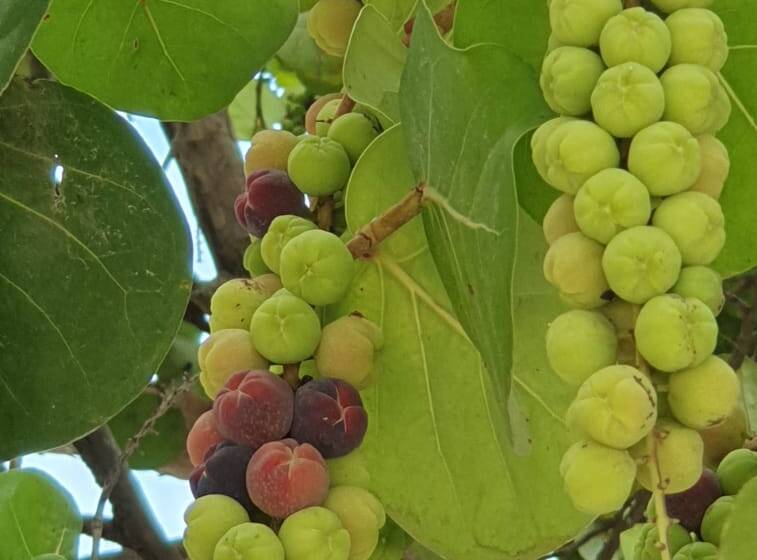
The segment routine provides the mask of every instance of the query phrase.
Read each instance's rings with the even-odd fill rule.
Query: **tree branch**
[[[740,331],[730,358],[729,363],[734,370],[738,370],[743,364],[746,358],[754,353],[755,349],[754,324],[755,316],[754,305],[757,305],[757,277],[749,277],[743,287],[750,290],[750,303],[741,307],[742,314]]]
[[[244,190],[244,174],[242,162],[231,129],[227,114],[223,112],[189,123],[164,123],[164,129],[171,140],[173,152],[181,170],[201,228],[204,233],[218,269],[230,276],[243,276],[242,257],[249,242],[248,236],[236,222],[233,210],[235,198]]]

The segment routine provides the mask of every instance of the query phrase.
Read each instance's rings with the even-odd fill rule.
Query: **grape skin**
[[[546,241],[550,245],[564,235],[580,231],[575,219],[574,208],[574,197],[567,194],[561,194],[551,205],[544,216],[543,223],[543,230]]]

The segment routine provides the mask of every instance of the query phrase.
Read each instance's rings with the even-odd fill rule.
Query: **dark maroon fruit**
[[[698,532],[700,528],[705,512],[712,503],[722,496],[722,491],[718,479],[712,471],[705,469],[701,477],[697,483],[686,491],[666,496],[666,504],[669,516],[679,521],[682,526],[691,532]]]
[[[306,217],[308,212],[304,196],[300,190],[295,186],[286,173],[278,170],[261,170],[253,173],[247,178],[245,192],[239,195],[235,202],[235,213],[238,223],[251,234],[257,237],[262,237],[267,231],[272,221],[278,216],[290,214]]]

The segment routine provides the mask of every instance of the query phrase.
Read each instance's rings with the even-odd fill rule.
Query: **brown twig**
[[[420,213],[423,208],[425,184],[419,184],[395,205],[389,208],[382,214],[358,230],[353,237],[346,245],[355,259],[370,258],[375,247],[389,236],[411,220]]]
[[[355,108],[356,102],[346,93],[344,93],[340,102],[334,115],[333,120],[335,120],[341,116],[351,112]]]
[[[283,366],[283,371],[282,378],[294,389],[298,388],[299,382],[299,371],[300,363],[294,364],[287,364]]]
[[[620,515],[613,518],[615,522],[610,526],[607,532],[607,540],[597,557],[597,560],[611,560],[615,554],[619,546],[621,533],[643,519],[644,512],[650,497],[649,491],[641,490],[633,495],[626,504],[620,511]]]
[[[316,222],[319,228],[326,231],[330,231],[333,224],[333,220],[334,202],[333,197],[329,195],[318,199],[315,210]]]
[[[267,127],[263,113],[263,108],[262,104],[264,79],[261,75],[256,82],[256,94],[255,117],[255,132],[266,129]]]
[[[752,303],[741,307],[742,314],[740,331],[731,355],[729,361],[729,363],[733,369],[738,370],[743,364],[746,358],[754,353],[755,349],[754,324],[755,317],[754,306],[757,302],[757,278],[751,276],[742,287],[751,290],[751,297]]]

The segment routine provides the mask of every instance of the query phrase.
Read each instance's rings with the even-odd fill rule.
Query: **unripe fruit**
[[[243,256],[243,266],[252,277],[254,277],[270,273],[271,271],[264,262],[261,252],[261,238],[253,237]]]
[[[734,496],[723,496],[714,502],[707,510],[703,519],[701,529],[701,535],[703,539],[715,546],[719,546],[724,526],[732,512],[734,504]]]
[[[355,486],[370,490],[371,488],[370,482],[371,478],[361,451],[358,448],[346,455],[326,460],[328,468],[330,481],[332,486]]]
[[[345,380],[359,390],[366,388],[375,380],[375,353],[383,347],[383,335],[380,327],[371,321],[359,315],[348,315],[340,318],[324,327],[319,345],[315,354],[315,364],[320,375]]]
[[[311,357],[318,344],[321,332],[320,322],[316,313],[305,301],[295,296],[286,290],[280,290],[271,298],[262,304],[255,313],[251,322],[251,330],[253,343],[258,352],[275,363],[282,364],[296,363]]]
[[[652,221],[653,225],[663,230],[672,237],[681,253],[683,265],[707,265],[714,261],[724,246],[726,237],[725,228],[725,219],[719,203],[711,197],[699,192],[684,192],[665,199],[655,211]]]
[[[548,54],[559,47],[566,46],[565,44],[558,40],[554,33],[551,32],[548,40],[546,54]]]
[[[360,156],[368,146],[379,134],[379,130],[372,120],[365,115],[357,112],[353,112],[341,116],[332,123],[328,131],[327,136],[341,144],[348,156],[352,165],[356,163]]]
[[[287,560],[348,560],[350,552],[350,536],[335,513],[323,507],[310,507],[290,515],[282,524],[279,535],[285,550]]]
[[[622,10],[622,0],[552,0],[549,7],[550,26],[555,37],[564,44],[585,47],[597,45],[602,30],[608,19]]]
[[[246,510],[233,499],[222,495],[208,495],[198,499],[189,506],[184,515],[186,526],[183,539],[183,544],[190,560],[213,560],[213,555],[217,544],[226,533],[234,527],[250,521]]]
[[[655,368],[661,371],[670,372],[693,367],[702,363],[714,352],[717,341],[718,327],[714,316],[706,305],[694,298],[685,298],[672,294],[666,294],[652,299],[643,306],[637,321],[635,333],[638,350],[645,359]]]
[[[658,529],[656,525],[647,522],[644,526],[641,534],[634,547],[634,551],[633,560],[661,560],[661,555]],[[668,531],[668,546],[671,556],[675,554],[682,548],[691,542],[691,538],[686,530],[678,524],[670,524]]]
[[[621,138],[628,138],[660,119],[665,108],[665,95],[659,79],[651,69],[634,62],[628,62],[613,67],[605,71],[599,79],[590,99],[595,122],[614,136]]]
[[[610,288],[623,299],[630,302],[641,304],[658,295],[665,293],[676,283],[681,267],[681,255],[672,238],[662,230],[648,226],[638,226],[624,231],[615,236],[606,247],[602,259],[602,266]]]
[[[605,68],[600,57],[591,50],[577,47],[564,46],[553,50],[544,60],[541,71],[540,81],[541,89],[548,104],[553,111],[563,115],[578,116],[588,113],[591,108],[590,98],[597,81]]]
[[[665,22],[670,32],[672,40],[672,50],[670,58],[670,66],[687,63],[705,66],[714,72],[720,71],[726,62],[729,52],[727,35],[722,21],[715,12],[705,9],[690,8],[677,11],[670,15]]]
[[[688,64],[681,64],[669,68],[660,78],[665,93],[665,103],[664,120],[680,123],[695,135],[712,134],[723,128],[729,119],[731,111],[731,103],[728,95],[715,74],[703,66]]]
[[[703,445],[701,438],[697,432],[670,420],[660,419],[653,430],[656,446],[657,466],[653,465],[650,459],[647,439],[643,440],[630,449],[630,454],[642,463],[639,468],[637,478],[640,484],[648,490],[653,491],[653,472],[660,473],[660,483],[666,494],[682,492],[692,487],[701,477],[703,469],[702,461]]]
[[[561,122],[542,139],[541,134],[534,150],[534,161],[541,176],[547,183],[560,190],[569,194],[575,194],[586,180],[602,170],[619,166],[620,155],[615,141],[610,134],[592,122],[580,120],[570,120]],[[541,141],[545,142],[542,151]]]
[[[701,171],[701,156],[699,144],[686,128],[676,123],[663,121],[653,124],[639,132],[633,139],[629,148],[628,163],[629,171],[639,178],[654,196],[666,196],[686,190],[695,182]]]
[[[380,501],[370,492],[362,488],[351,486],[336,486],[331,489],[323,506],[336,514],[344,527],[349,532],[351,545],[349,560],[368,560],[378,544],[379,532],[386,522],[386,517],[384,509]]]
[[[719,274],[713,269],[703,266],[690,266],[682,269],[678,280],[671,291],[683,297],[692,297],[698,299],[707,305],[716,317],[722,309],[725,302],[722,280]]]
[[[291,179],[300,191],[311,196],[323,196],[332,194],[346,186],[350,173],[350,161],[343,147],[337,142],[328,138],[308,137],[298,143],[290,154],[288,164],[288,172]]]
[[[252,315],[259,306],[281,287],[279,283],[269,278],[240,278],[227,281],[216,290],[211,298],[210,307],[210,325],[211,333],[225,329],[245,329],[249,328]]]
[[[343,242],[335,235],[326,231],[315,229],[301,234],[288,242],[281,252],[280,272],[283,285],[289,291],[312,305],[321,306],[337,303],[345,294],[352,282],[354,271],[354,263],[352,255]]]
[[[311,104],[306,113],[305,120],[305,127],[308,134],[312,135],[325,136],[328,128],[339,105],[343,95],[339,93],[332,93],[321,96]],[[327,105],[334,108],[330,111],[329,121],[326,125],[326,131],[322,134],[318,134],[318,117],[320,113]]]
[[[705,446],[704,456],[706,465],[712,468],[716,468],[728,453],[734,450],[739,449],[743,446],[745,441],[751,437],[748,428],[746,414],[743,407],[740,404],[723,423],[714,427],[700,432]]]
[[[706,429],[724,422],[737,406],[740,389],[738,377],[730,366],[723,360],[715,356],[710,356],[702,363],[695,367],[672,373],[669,379],[669,387],[668,400],[672,411],[676,419],[685,425],[700,430]]]
[[[612,325],[601,313],[581,310],[571,310],[559,316],[549,324],[546,337],[546,349],[551,368],[565,381],[573,385],[579,385],[595,372],[616,362],[618,340]]]
[[[619,169],[605,169],[586,181],[577,194],[574,203],[575,220],[585,235],[606,245],[618,232],[628,228],[647,224],[651,214],[651,204],[648,190],[638,179],[626,171]]]
[[[284,560],[284,548],[276,535],[268,526],[257,523],[244,523],[229,530],[218,543],[215,549],[213,560]]]
[[[665,24],[659,16],[640,7],[634,7],[623,11],[609,20],[603,29],[600,38],[600,52],[605,63],[610,67],[629,62],[635,62],[643,65],[657,73],[666,65],[671,52],[671,41],[670,34]]]
[[[548,170],[548,166],[546,157],[547,149],[547,141],[553,132],[562,124],[576,120],[575,118],[569,117],[556,117],[541,124],[535,131],[531,138],[530,143],[532,154],[532,160],[539,174],[546,180],[546,175]]]
[[[633,332],[640,309],[639,305],[618,299],[611,302],[599,309],[603,315],[607,317],[614,327],[619,337],[624,337],[629,335]]]
[[[298,138],[290,132],[282,130],[263,130],[252,136],[252,145],[246,153],[244,167],[247,177],[258,170],[275,169],[283,171],[287,171],[287,163],[289,154],[298,142]]]
[[[329,55],[340,57],[345,55],[354,23],[361,9],[361,4],[355,0],[319,0],[308,14],[307,28],[309,33],[319,47]]]
[[[297,216],[289,215],[283,215],[274,219],[262,240],[261,249],[261,255],[266,265],[272,270],[278,274],[280,270],[280,261],[281,253],[286,244],[297,236],[307,231],[317,229],[317,226],[311,221]]]
[[[630,494],[637,471],[636,464],[627,451],[618,450],[587,440],[578,442],[569,448],[563,457],[560,466],[560,471],[564,481],[565,489],[578,510],[595,515],[607,514],[621,508]]]
[[[719,199],[730,171],[730,161],[727,148],[715,137],[711,135],[701,135],[697,139],[700,146],[701,160],[701,171],[696,181],[689,190],[705,193],[715,199]]]
[[[714,0],[651,0],[651,3],[665,13],[669,13],[686,8],[705,8],[710,6]]]
[[[208,397],[213,399],[232,375],[240,371],[263,370],[268,368],[268,361],[259,354],[255,348],[249,331],[242,329],[225,329],[213,333],[201,344],[198,350],[198,364],[200,368],[200,382]]]
[[[630,447],[647,435],[654,425],[657,417],[657,398],[655,390],[647,377],[635,368],[623,365],[613,365],[600,370],[589,377],[581,386],[567,413],[568,424],[598,442],[613,448],[624,449]]]
[[[717,474],[725,493],[729,495],[736,495],[744,485],[757,475],[757,452],[747,449],[737,449],[728,454],[722,461],[717,470]]]
[[[719,556],[718,548],[714,545],[708,542],[696,542],[687,545],[680,549],[675,555],[672,560],[717,560]]]
[[[543,221],[543,229],[545,238],[548,244],[551,244],[564,235],[580,231],[575,219],[574,208],[574,197],[567,194],[563,194],[554,201],[545,214]]]
[[[577,307],[591,309],[602,305],[607,302],[603,297],[609,288],[602,269],[602,260],[603,246],[580,233],[573,233],[564,236],[557,240],[549,249],[545,257],[543,269],[546,280],[559,290],[562,298],[568,303]]]
[[[317,113],[314,126],[315,126],[315,131],[310,133],[320,137],[326,137],[331,126],[335,119],[336,113],[341,103],[341,96],[330,100],[323,105]]]

